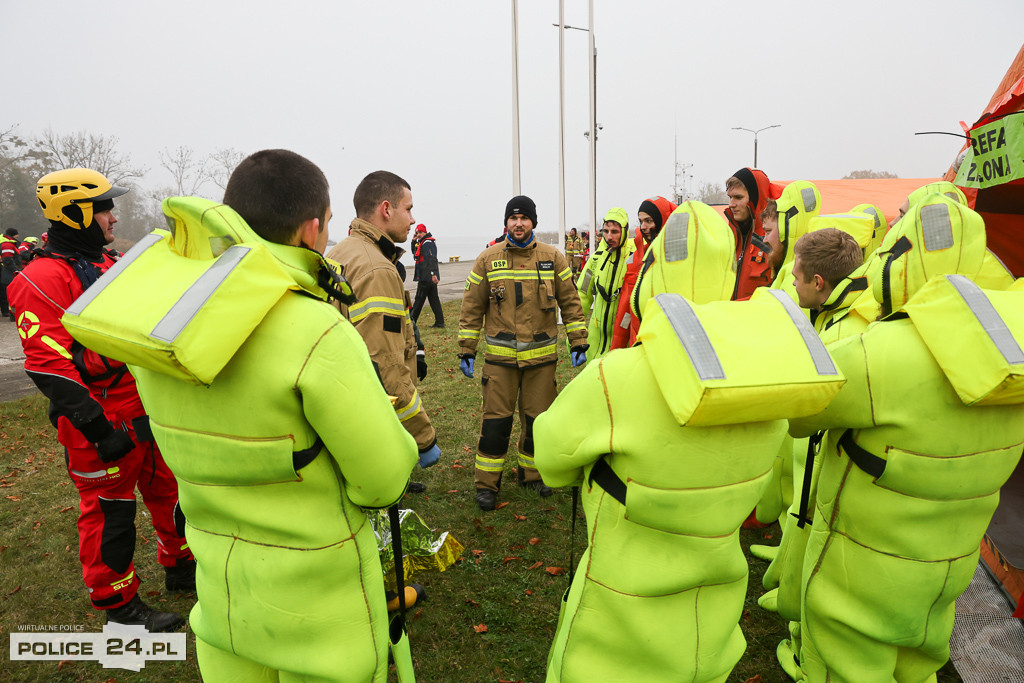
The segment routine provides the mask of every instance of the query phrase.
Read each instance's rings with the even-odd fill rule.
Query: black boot
[[[523,468],[517,468],[517,482],[519,486],[536,491],[540,497],[550,497],[554,492],[554,490],[546,485],[541,480],[527,481],[525,479],[525,474]]]
[[[179,560],[176,566],[172,567],[165,567],[165,586],[167,591],[172,592],[176,591],[191,592],[195,592],[196,588],[195,576],[196,570],[196,563],[194,559],[189,559],[185,560]]]
[[[181,615],[171,612],[163,612],[156,610],[145,603],[136,594],[129,602],[119,607],[106,610],[107,614],[107,621],[127,625],[141,625],[151,632],[167,632],[175,630],[184,624],[185,620]]]
[[[497,493],[489,489],[485,489],[481,488],[476,490],[475,501],[479,508],[484,511],[494,510],[496,506]]]

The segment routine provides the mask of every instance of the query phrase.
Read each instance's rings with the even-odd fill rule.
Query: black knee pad
[[[503,455],[507,452],[513,424],[514,416],[510,416],[502,418],[483,419],[482,424],[480,438],[478,446],[479,451],[486,455],[496,456]]]
[[[523,444],[522,451],[532,456],[534,452],[533,425],[535,418],[527,415],[523,419]]]
[[[100,497],[99,502],[104,518],[100,550],[103,563],[115,572],[124,573],[132,562],[136,541],[136,529],[135,524],[136,500],[111,500]]]

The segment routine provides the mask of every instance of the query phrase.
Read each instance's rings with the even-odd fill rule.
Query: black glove
[[[423,381],[427,375],[428,367],[425,357],[425,351],[421,350],[417,350],[417,375],[419,380]]]
[[[120,430],[114,429],[105,437],[96,443],[97,453],[101,461],[105,463],[110,463],[119,460],[128,454],[135,448],[135,444],[127,432]]]

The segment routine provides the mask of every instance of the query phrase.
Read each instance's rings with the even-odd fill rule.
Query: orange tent
[[[1016,277],[1024,276],[1024,178],[980,189],[963,187],[971,206],[983,216],[986,222],[988,245],[1003,261]],[[1024,111],[1024,46],[1022,46],[983,112],[972,126],[961,125],[969,135],[976,129],[998,120],[1008,115]],[[960,165],[971,144],[967,142],[944,178],[952,182],[956,180]]]

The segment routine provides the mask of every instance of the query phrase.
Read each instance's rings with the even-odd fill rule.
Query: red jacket
[[[65,416],[76,429],[103,414],[114,423],[140,416],[144,413],[133,378],[123,363],[105,358],[76,342],[59,321],[66,309],[86,289],[72,264],[57,256],[45,256],[33,259],[8,287],[8,297],[17,314],[18,330],[26,357],[25,371],[51,402],[51,419],[56,426],[58,416]],[[104,272],[116,262],[104,254],[102,262],[84,266]]]
[[[636,283],[643,263],[646,246],[642,233],[638,230],[634,240],[636,248],[627,261],[626,271],[619,297],[610,349],[629,348],[635,341],[639,326],[639,320],[631,314],[630,307],[631,295]]]
[[[780,189],[771,183],[766,175],[762,171],[748,167],[737,172],[736,176],[743,180],[750,196],[749,206],[752,216],[752,229],[745,235],[734,218],[731,208],[725,210],[725,215],[733,232],[736,243],[736,263],[737,279],[732,300],[747,300],[756,288],[771,285],[773,278],[773,272],[769,263],[764,241],[764,231],[761,219],[761,213],[765,208],[769,199],[777,199],[780,195]],[[751,188],[749,182],[752,177],[756,187]]]

